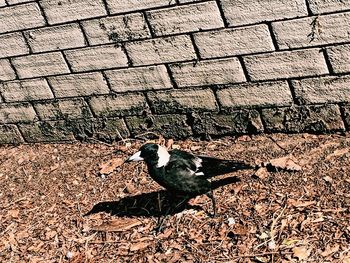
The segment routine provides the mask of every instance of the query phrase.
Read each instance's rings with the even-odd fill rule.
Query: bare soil
[[[170,196],[148,176],[146,166],[141,163],[120,163],[137,150],[144,141],[124,141],[112,145],[102,144],[41,144],[0,147],[0,262],[335,262],[350,263],[350,135],[319,135],[301,134],[297,135],[275,134],[220,139],[212,141],[167,141],[168,146],[183,149],[195,153],[245,161],[254,164],[268,163],[277,158],[287,157],[292,161],[269,170],[263,168],[258,171],[242,171],[213,179],[224,182],[214,192],[218,210],[218,217],[212,218],[210,214],[212,210],[210,199],[204,195],[194,198],[187,204],[179,204],[177,199]],[[154,230],[160,217],[164,217],[169,206],[177,208],[165,218],[162,231],[158,233]]]

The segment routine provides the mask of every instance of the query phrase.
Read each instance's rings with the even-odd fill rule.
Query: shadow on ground
[[[189,200],[196,196],[177,196],[165,190],[159,190],[161,191],[152,192],[123,198],[117,201],[110,201],[97,203],[89,212],[84,215],[85,216],[101,212],[109,213],[114,216],[141,216],[156,217],[175,214],[183,211],[187,209],[204,210],[199,206],[193,206],[187,203]],[[241,180],[237,177],[230,177],[212,182],[212,188],[213,190],[219,187],[230,184],[239,182]]]

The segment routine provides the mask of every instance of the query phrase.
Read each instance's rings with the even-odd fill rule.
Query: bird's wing
[[[192,195],[203,194],[209,191],[211,186],[209,182],[203,177],[203,173],[198,171],[195,164],[192,159],[175,158],[171,158],[169,162],[165,167],[166,181],[166,189],[173,190],[179,192],[190,194]]]
[[[195,156],[199,161],[200,159],[200,166],[197,172],[203,172],[205,178],[209,178],[215,176],[224,174],[232,172],[239,170],[248,169],[254,169],[254,167],[250,165],[240,161],[232,160],[226,160],[207,156],[203,156],[199,155],[201,156]]]
[[[179,162],[186,163],[186,167],[193,172],[192,175],[206,178],[210,178],[216,176],[221,175],[239,170],[248,169],[254,169],[254,167],[250,165],[240,161],[232,160],[227,160],[206,156],[200,155],[196,156],[188,152],[183,151],[179,150],[173,150],[170,152],[171,156],[170,159]]]
[[[171,165],[181,165],[183,169],[191,171],[191,175],[203,175],[203,171],[200,170],[201,166],[201,159],[188,152],[183,151],[179,150],[174,150],[170,151],[170,159]]]

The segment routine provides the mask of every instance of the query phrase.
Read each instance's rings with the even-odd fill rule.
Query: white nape
[[[170,159],[170,155],[165,147],[158,145],[158,152],[157,150],[158,159],[157,168],[162,167],[167,165]]]

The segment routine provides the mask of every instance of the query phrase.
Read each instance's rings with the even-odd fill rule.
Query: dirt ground
[[[141,163],[120,163],[127,157],[136,151],[144,141],[140,140],[123,141],[113,145],[101,144],[41,144],[0,147],[0,262],[333,262],[350,263],[350,134],[343,135],[287,135],[283,134],[248,136],[207,141],[167,141],[168,146],[183,149],[195,153],[245,161],[252,164],[270,163],[269,169],[263,168],[255,171],[243,171],[216,178],[223,185],[214,191],[218,210],[218,217],[212,218],[210,214],[212,210],[210,199],[204,195],[194,198],[187,204],[175,205],[176,210],[165,218],[162,231],[157,233],[154,229],[169,207],[177,203],[176,198],[170,196],[148,176],[145,165]]]

